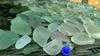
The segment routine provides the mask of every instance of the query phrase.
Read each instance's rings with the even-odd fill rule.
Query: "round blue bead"
[[[71,48],[68,46],[64,46],[61,51],[61,52],[63,55],[64,56],[70,56],[71,54]]]

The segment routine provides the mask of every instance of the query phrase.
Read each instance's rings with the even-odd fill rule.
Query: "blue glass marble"
[[[65,56],[70,56],[71,54],[71,48],[68,46],[64,46],[61,51],[62,55]]]

